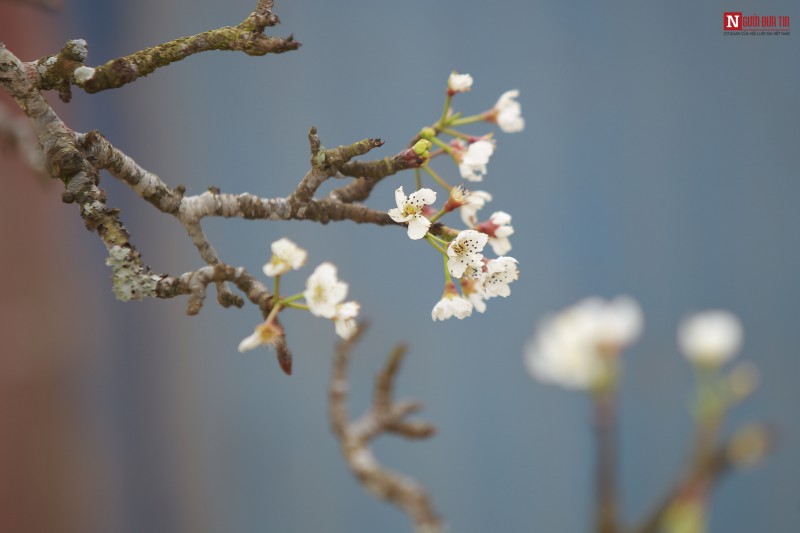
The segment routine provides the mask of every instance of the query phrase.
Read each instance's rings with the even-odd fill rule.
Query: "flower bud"
[[[420,139],[412,148],[415,154],[425,157],[430,156],[428,151],[431,147],[432,143],[426,139]]]

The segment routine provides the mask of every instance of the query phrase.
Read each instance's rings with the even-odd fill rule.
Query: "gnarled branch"
[[[353,347],[364,330],[362,324],[357,334],[347,341],[341,342],[335,354],[329,394],[329,416],[334,434],[339,441],[344,458],[357,479],[370,493],[399,507],[410,517],[417,533],[440,533],[444,528],[424,488],[416,482],[381,466],[375,458],[369,446],[370,441],[384,433],[392,433],[415,439],[431,437],[435,431],[434,426],[424,422],[405,420],[408,415],[418,411],[422,405],[413,401],[394,402],[393,397],[394,383],[406,348],[400,345],[392,352],[385,367],[376,380],[372,408],[360,418],[351,423],[347,409],[348,383],[347,372],[349,361]]]

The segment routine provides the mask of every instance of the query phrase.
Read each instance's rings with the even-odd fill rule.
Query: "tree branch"
[[[288,198],[262,198],[248,193],[223,195],[216,187],[195,196],[186,196],[183,186],[171,187],[155,174],[144,169],[96,131],[81,135],[68,128],[44,99],[42,89],[58,88],[63,99],[69,100],[69,88],[87,54],[86,41],[70,40],[59,54],[25,64],[0,44],[0,85],[8,92],[31,121],[33,136],[41,149],[47,174],[62,181],[66,190],[62,195],[63,202],[77,204],[87,227],[101,238],[108,252],[107,265],[111,267],[114,293],[121,300],[189,294],[188,314],[198,314],[204,300],[207,285],[212,282],[218,287],[218,302],[225,307],[243,305],[243,299],[230,291],[225,283],[232,282],[247,295],[253,283],[242,283],[237,271],[224,263],[204,234],[201,223],[204,217],[213,216],[271,220],[309,220],[325,224],[331,221],[349,220],[358,223],[399,226],[386,213],[352,202],[356,198],[366,197],[377,181],[402,169],[420,165],[423,161],[411,150],[405,150],[393,158],[380,161],[354,162],[353,158],[363,155],[384,143],[379,139],[368,139],[331,149],[323,149],[314,127],[310,130],[311,170]],[[179,220],[210,270],[201,269],[176,279],[163,274],[153,274],[131,242],[129,234],[119,218],[119,210],[107,206],[104,192],[99,187],[99,169],[104,169],[133,189],[135,193],[162,212],[170,214]],[[264,28],[279,23],[278,18],[271,13],[272,1],[260,0],[254,12],[235,29],[241,38],[257,44]],[[177,56],[166,53],[166,44],[123,58],[136,75],[125,83],[153,70],[146,65],[162,66],[187,55],[184,48]],[[342,177],[362,173],[370,181],[345,190],[346,202],[332,195],[322,199],[313,198],[320,185],[331,177]],[[197,43],[192,52],[221,48],[208,45],[208,33],[171,43]],[[276,345],[281,366],[287,373],[291,371],[291,357],[283,337]],[[393,431],[425,434],[425,428],[398,423]],[[430,230],[438,235],[455,234],[454,230],[437,223]],[[88,75],[84,66],[81,84],[85,85],[97,76],[97,69]],[[232,28],[211,31],[219,37]],[[248,53],[259,51],[257,47],[242,49]],[[119,79],[110,74],[96,79]],[[106,88],[119,85],[113,80]],[[23,139],[16,132],[12,139]]]
[[[424,488],[414,481],[383,467],[378,463],[369,447],[370,441],[386,431],[410,438],[424,438],[434,435],[435,429],[432,425],[422,422],[409,422],[405,420],[408,415],[419,410],[421,405],[416,402],[394,402],[392,398],[395,380],[406,348],[400,345],[393,351],[385,367],[376,380],[372,408],[355,422],[350,422],[347,410],[348,383],[347,372],[351,351],[364,330],[363,324],[352,338],[339,344],[334,359],[329,398],[329,415],[334,435],[339,439],[344,458],[356,477],[368,492],[401,508],[410,517],[417,533],[441,533],[444,527],[435,512]]]
[[[383,141],[376,138],[363,140],[347,146],[340,146],[334,149],[327,150],[322,147],[315,126],[309,130],[309,141],[311,148],[311,169],[301,181],[296,189],[288,199],[289,205],[301,207],[308,203],[320,186],[329,178],[340,173],[344,165],[348,163],[353,157],[366,154],[373,149],[383,145]]]
[[[81,86],[87,93],[95,93],[109,89],[118,88],[150,74],[157,69],[198,53],[215,50],[226,51],[240,51],[252,56],[260,56],[270,53],[281,53],[298,49],[302,45],[292,37],[280,38],[267,36],[263,32],[266,27],[277,25],[281,21],[272,13],[273,1],[259,1],[254,11],[239,25],[222,27],[191,36],[178,38],[107,62],[92,69],[84,66],[87,55],[86,42],[81,40],[69,41],[58,55],[46,57],[38,61],[37,65],[41,78],[38,87],[42,89],[60,89],[63,101],[70,101],[69,85]]]

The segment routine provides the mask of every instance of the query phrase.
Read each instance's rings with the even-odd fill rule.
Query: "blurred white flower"
[[[272,277],[281,275],[286,273],[293,269],[296,270],[300,268],[305,264],[307,257],[307,252],[287,238],[281,238],[271,244],[272,256],[270,262],[263,266],[263,272],[268,276]]]
[[[509,284],[519,278],[519,272],[517,266],[517,260],[512,257],[504,257],[506,256],[491,260],[486,263],[486,270],[483,280],[483,287],[488,296],[498,296],[507,297],[511,294]]]
[[[336,305],[336,313],[333,318],[335,326],[335,330],[337,335],[344,339],[350,339],[357,330],[357,325],[356,318],[360,309],[360,304],[354,301],[350,301]]]
[[[460,232],[447,248],[448,259],[447,264],[449,272],[453,277],[460,278],[466,273],[470,277],[478,277],[482,271],[483,265],[483,254],[481,253],[488,240],[488,235],[472,230],[465,230]]]
[[[716,365],[721,364],[731,359],[739,349],[742,341],[743,333],[741,324],[738,318],[729,312],[721,310],[711,310],[692,315],[681,322],[678,332],[678,339],[681,349],[689,360],[698,363]]]
[[[397,208],[393,208],[388,211],[389,216],[396,222],[408,222],[408,228],[407,232],[409,237],[414,240],[422,239],[425,235],[431,223],[428,219],[421,214],[424,205],[429,205],[436,201],[436,192],[427,188],[423,188],[406,197],[402,186],[395,190],[395,196]]]
[[[483,139],[471,143],[463,154],[457,154],[459,157],[459,171],[463,179],[471,181],[482,181],[483,177],[487,172],[487,165],[494,150],[494,141]]]
[[[244,352],[262,346],[269,346],[274,345],[276,341],[283,333],[282,329],[277,325],[271,322],[265,322],[255,327],[254,333],[242,340],[238,347],[238,352]]]
[[[609,302],[598,298],[586,299],[561,312],[542,321],[537,329],[537,333],[526,345],[524,360],[528,370],[535,378],[570,388],[587,389],[597,385],[604,377],[606,367],[604,357],[611,356],[634,341],[640,335],[643,320],[640,308],[635,301],[627,297],[619,297]]]
[[[506,92],[501,95],[494,107],[491,114],[494,120],[503,132],[508,133],[521,132],[524,128],[525,122],[521,115],[521,105],[515,100],[519,95],[519,91],[515,89]]]
[[[477,211],[484,207],[485,203],[492,200],[491,194],[485,191],[478,190],[476,191],[470,191],[466,199],[466,203],[460,208],[461,219],[468,227],[474,227],[477,223]]]
[[[448,78],[448,89],[450,94],[462,93],[470,90],[473,83],[473,78],[468,74],[459,74],[455,71],[453,71]]]
[[[643,326],[643,315],[640,307],[635,300],[627,296],[619,296],[608,302],[595,298],[584,300],[586,311],[594,314],[595,326],[595,336],[597,344],[603,348],[618,351],[634,342],[641,334]]]
[[[454,316],[459,319],[463,319],[471,315],[473,306],[470,302],[459,295],[453,282],[448,282],[441,299],[437,302],[432,310],[432,318],[434,321],[439,320],[445,320]]]
[[[313,315],[331,319],[335,317],[337,310],[337,305],[344,301],[348,290],[348,284],[338,280],[336,267],[332,263],[326,262],[319,265],[307,280],[306,289],[303,294],[310,311]]]

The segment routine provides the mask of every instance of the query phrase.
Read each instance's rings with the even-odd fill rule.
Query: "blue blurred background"
[[[758,365],[762,383],[754,398],[731,413],[725,433],[747,421],[768,420],[781,428],[781,447],[764,465],[727,477],[712,498],[711,532],[800,531],[799,317],[800,117],[797,37],[723,37],[722,11],[798,16],[795,2],[528,2],[278,1],[279,35],[293,33],[304,46],[297,52],[257,59],[230,52],[197,55],[114,92],[76,96],[61,112],[76,131],[99,129],[143,166],[196,195],[212,184],[225,191],[287,196],[308,168],[307,130],[314,124],[327,147],[379,136],[387,143],[375,156],[393,155],[440,112],[447,75],[454,69],[474,76],[474,89],[456,100],[457,109],[469,113],[486,110],[504,90],[519,88],[527,128],[518,135],[501,134],[483,187],[495,196],[483,213],[502,210],[513,214],[513,251],[522,271],[509,299],[492,299],[485,315],[433,324],[429,312],[441,293],[441,262],[431,250],[394,229],[355,225],[207,220],[205,229],[223,259],[259,273],[272,241],[285,235],[310,251],[308,268],[283,280],[288,290],[300,288],[316,263],[332,260],[373,326],[352,362],[352,413],[366,409],[373,377],[394,342],[411,344],[398,391],[426,402],[423,417],[439,426],[439,434],[429,442],[378,440],[375,453],[384,463],[422,481],[454,532],[589,531],[592,517],[592,448],[589,406],[585,396],[535,383],[522,367],[521,350],[539,318],[589,295],[630,294],[640,301],[646,317],[644,337],[626,354],[621,419],[621,498],[626,523],[640,519],[676,479],[689,446],[691,371],[675,347],[676,323],[689,312],[720,306],[741,316],[746,338],[741,357]],[[185,299],[124,304],[113,300],[101,245],[83,229],[71,206],[58,206],[69,215],[56,238],[70,241],[83,296],[72,303],[74,314],[98,318],[79,370],[69,373],[71,433],[90,466],[74,490],[95,498],[85,531],[216,532],[409,531],[405,515],[365,494],[344,465],[326,419],[326,394],[335,337],[329,322],[287,312],[284,322],[295,357],[295,374],[289,379],[280,372],[272,354],[262,350],[239,355],[235,348],[260,319],[253,307],[224,311],[210,300],[198,317],[185,316]],[[62,13],[48,16],[55,33],[52,52],[67,38],[87,38],[91,65],[182,35],[240,22],[256,2],[196,0],[120,2],[68,0]],[[175,275],[202,265],[180,226],[107,177],[103,183],[152,268]],[[367,203],[378,210],[393,207],[393,189],[413,186],[412,172],[385,180]],[[490,131],[477,124],[469,133]]]

